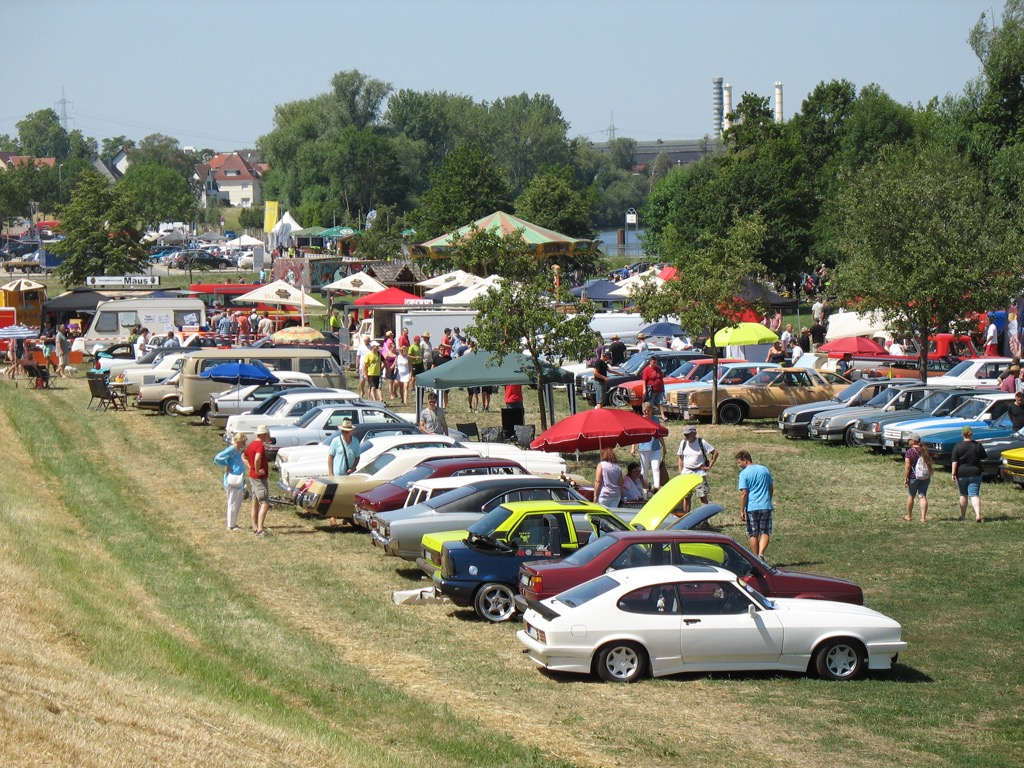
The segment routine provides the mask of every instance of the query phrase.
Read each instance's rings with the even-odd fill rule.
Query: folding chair
[[[514,442],[521,447],[529,450],[531,442],[535,439],[536,433],[536,425],[515,425],[515,438]]]
[[[455,427],[458,431],[463,433],[467,439],[474,438],[479,442],[481,439],[477,423],[456,423]]]

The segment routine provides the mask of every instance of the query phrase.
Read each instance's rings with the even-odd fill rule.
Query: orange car
[[[714,362],[712,358],[689,360],[683,363],[664,378],[665,385],[697,381],[711,371]],[[638,411],[643,403],[645,392],[645,385],[642,379],[637,379],[615,387],[610,396],[612,404],[618,407],[631,407]],[[742,359],[724,358],[718,360],[719,365],[730,363],[741,363],[746,361]]]

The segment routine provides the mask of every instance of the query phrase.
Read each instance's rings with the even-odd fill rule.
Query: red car
[[[408,472],[391,481],[364,492],[355,495],[356,514],[354,519],[358,525],[369,528],[369,520],[372,515],[400,508],[404,505],[410,486],[417,481],[429,478],[438,478],[475,475],[524,475],[529,473],[518,463],[508,459],[480,457],[466,457],[429,460],[420,464]]]
[[[689,360],[683,363],[664,378],[664,384],[668,384],[698,381],[712,370],[713,362],[712,358]],[[641,378],[619,385],[610,394],[611,402],[618,407],[631,407],[638,410],[643,403],[645,392],[645,383]],[[731,363],[740,363],[748,361],[741,359],[724,358],[718,361],[720,365]]]
[[[620,531],[607,534],[591,542],[566,558],[525,563],[520,567],[518,587],[522,595],[530,600],[544,600],[612,570],[660,564],[699,564],[723,567],[733,572],[762,594],[771,597],[822,599],[863,605],[863,592],[858,585],[841,579],[776,568],[759,559],[728,536],[709,532],[660,530],[656,531]]]

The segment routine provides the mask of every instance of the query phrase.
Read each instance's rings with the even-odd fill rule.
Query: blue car
[[[951,429],[931,434],[923,439],[923,443],[932,455],[934,464],[943,467],[950,467],[952,463],[951,458],[953,449],[963,438],[962,429]],[[983,442],[999,438],[1007,438],[1014,434],[1009,415],[1004,414],[988,424],[972,427],[974,439]]]

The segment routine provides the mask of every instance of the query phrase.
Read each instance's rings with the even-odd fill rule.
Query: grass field
[[[41,393],[0,379],[0,440],[8,453],[0,466],[0,585],[1,765],[107,765],[570,766],[1015,766],[1024,763],[1021,668],[1022,498],[1013,486],[986,483],[982,493],[986,524],[957,522],[953,486],[941,476],[934,480],[929,523],[902,523],[904,494],[898,462],[858,451],[783,441],[768,424],[700,429],[724,456],[712,475],[712,498],[728,506],[715,525],[741,541],[732,453],[746,447],[776,475],[778,513],[768,559],[777,564],[850,578],[863,585],[868,603],[903,623],[910,648],[894,671],[845,685],[792,675],[685,675],[621,686],[540,674],[520,652],[513,625],[489,626],[450,606],[393,606],[390,593],[419,584],[417,571],[372,549],[366,536],[273,509],[266,539],[225,531],[219,472],[210,459],[221,446],[218,433],[182,419],[88,410],[85,382],[75,378]],[[465,414],[462,393],[452,392],[450,420],[498,425],[499,413]],[[674,424],[668,446],[674,451],[682,428]],[[592,461],[572,468],[591,475]]]

